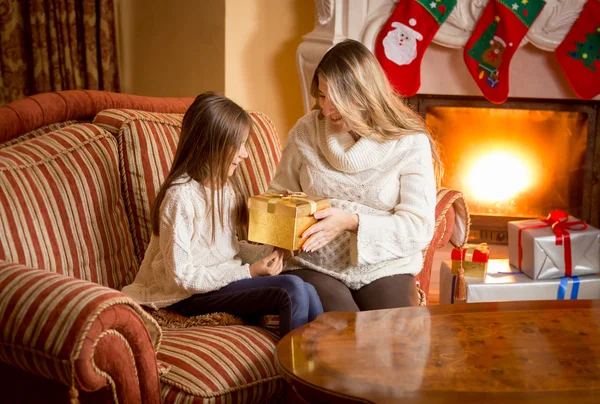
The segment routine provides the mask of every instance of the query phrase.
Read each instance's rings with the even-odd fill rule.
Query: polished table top
[[[282,374],[301,396],[311,402],[345,402],[354,398],[359,402],[390,403],[439,403],[443,402],[476,403],[538,402],[543,403],[600,403],[600,301],[538,301],[449,305],[384,310],[356,313],[331,312],[323,314],[313,322],[293,331],[280,340],[277,346],[277,357]]]

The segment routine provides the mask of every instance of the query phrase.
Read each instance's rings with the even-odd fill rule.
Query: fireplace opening
[[[598,171],[593,168],[598,163],[597,138],[597,103],[586,104],[566,101],[512,100],[500,106],[482,100],[457,97],[418,96],[410,100],[424,116],[429,128],[439,143],[445,167],[445,173],[442,186],[462,191],[468,202],[472,220],[470,242],[507,243],[506,223],[511,220],[548,216],[548,212],[558,208],[597,226],[599,207]]]

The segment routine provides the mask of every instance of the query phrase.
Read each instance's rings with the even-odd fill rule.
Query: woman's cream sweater
[[[331,134],[326,119],[319,119],[319,111],[312,111],[299,120],[289,135],[275,176],[269,187],[273,190],[303,191],[309,196],[331,199],[331,206],[359,215],[359,227],[357,233],[344,232],[321,249],[311,253],[302,252],[287,263],[286,271],[302,267],[328,274],[340,280],[352,289],[358,289],[382,277],[398,274],[418,274],[423,266],[422,251],[433,237],[436,191],[430,143],[426,134],[409,135],[397,140],[382,142],[365,138],[355,141],[350,133]]]

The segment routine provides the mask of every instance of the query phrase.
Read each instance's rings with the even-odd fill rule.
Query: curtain
[[[4,104],[23,97],[38,93],[71,89],[90,89],[112,91],[119,91],[114,4],[113,0],[0,0],[0,104]]]

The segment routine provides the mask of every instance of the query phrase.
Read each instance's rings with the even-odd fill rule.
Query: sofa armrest
[[[156,354],[161,338],[161,330],[157,323],[132,299],[120,292],[97,284],[0,260],[0,360],[10,365],[70,387],[71,397],[77,397],[78,390],[92,392],[109,385],[116,402],[137,403],[160,403],[159,375]]]
[[[463,194],[458,191],[444,188],[440,188],[437,193],[437,199],[435,213],[436,219],[433,238],[429,245],[423,252],[424,261],[422,270],[416,278],[419,282],[421,287],[427,298],[429,295],[429,290],[434,254],[436,249],[443,247],[449,242],[453,245],[457,247],[461,246],[467,242],[469,234],[470,224],[470,218],[468,206]]]

